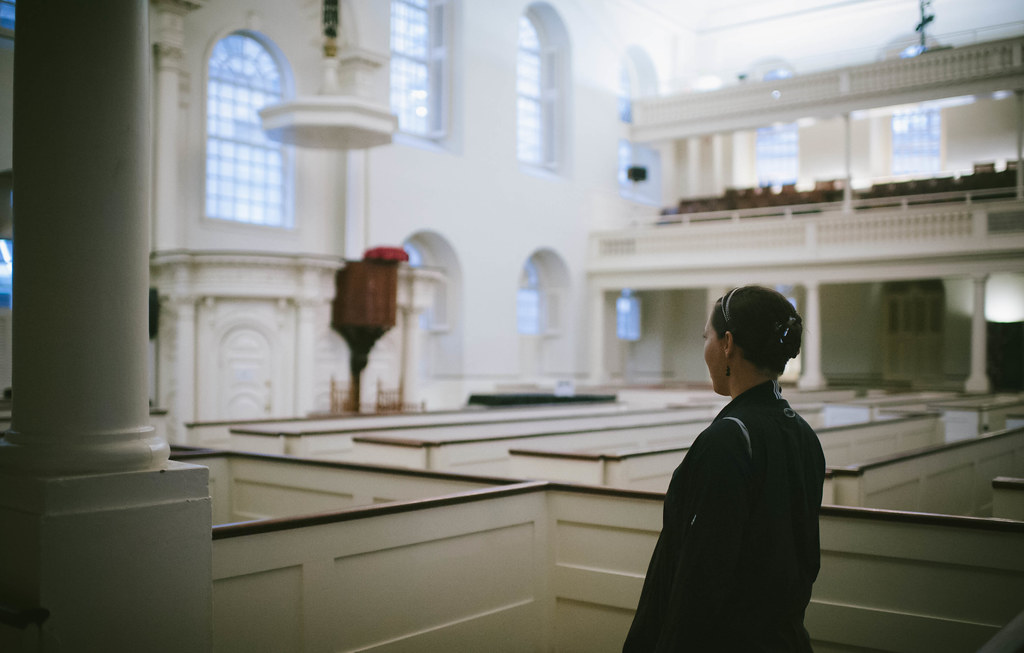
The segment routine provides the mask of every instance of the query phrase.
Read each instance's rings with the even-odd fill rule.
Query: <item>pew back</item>
[[[359,650],[618,651],[630,623],[661,522],[662,495],[533,482],[473,491],[440,499],[357,508],[338,513],[214,528],[214,638],[217,651],[282,650]],[[1024,601],[1024,523],[825,507],[821,517],[822,567],[805,620],[817,653],[859,650],[954,652],[974,650],[1012,619]]]
[[[665,491],[672,475],[697,432],[666,447],[651,446],[646,448],[619,441],[609,448],[588,447],[559,450],[558,441],[546,438],[540,443],[530,443],[510,449],[509,473],[514,477],[600,485],[634,490]],[[942,442],[942,422],[939,414],[925,414],[817,430],[828,466],[840,466],[897,452],[910,450]],[[825,495],[825,503],[832,503],[831,485]],[[702,430],[705,424],[694,424]]]
[[[229,452],[210,452],[191,454],[177,454],[173,457],[210,468],[209,484],[212,501],[213,524],[223,524],[288,517],[296,515],[341,510],[353,507],[441,496],[476,489],[510,484],[510,480],[433,473],[315,461],[302,461],[286,458]]]
[[[414,428],[275,436],[272,432],[232,431],[233,449],[368,464],[396,465],[418,469],[492,475],[510,475],[509,449],[525,444],[563,449],[602,449],[624,447],[677,447],[687,445],[707,423],[707,416],[693,420],[689,408],[653,411],[631,411],[614,415],[556,420],[529,420],[431,426]]]
[[[966,440],[928,447],[917,451],[899,454],[859,464],[833,468],[835,501],[839,505],[927,512],[956,515],[991,516],[993,508],[991,480],[998,476],[1024,477],[1024,428],[1002,431]]]
[[[596,403],[583,405],[516,406],[500,408],[468,408],[460,410],[434,411],[417,413],[322,415],[287,419],[267,418],[244,420],[223,420],[186,423],[184,441],[172,444],[217,448],[226,448],[230,446],[230,432],[232,428],[249,428],[285,432],[308,432],[401,426],[418,426],[437,423],[532,419],[544,417],[574,417],[618,413],[627,409],[623,403]]]

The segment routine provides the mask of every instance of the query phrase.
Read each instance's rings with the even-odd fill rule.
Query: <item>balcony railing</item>
[[[1020,260],[1024,255],[1024,201],[1013,198],[1013,189],[990,189],[982,191],[855,200],[851,212],[842,211],[842,203],[774,207],[671,216],[672,224],[650,224],[591,234],[588,271],[596,273],[717,269],[725,263],[734,268],[861,261],[897,262],[909,259],[1003,256]],[[1001,199],[984,199],[994,193],[1003,195]]]
[[[783,120],[884,106],[899,102],[916,101],[1018,88],[1024,71],[1024,36],[974,45],[929,51],[917,57],[891,60],[765,82],[753,82],[709,92],[692,92],[666,97],[637,100],[633,106],[633,136],[635,140],[653,140],[661,138],[676,138],[731,129],[748,129]]]

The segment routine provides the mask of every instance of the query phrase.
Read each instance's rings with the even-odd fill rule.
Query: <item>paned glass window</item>
[[[13,252],[13,241],[9,239],[0,239],[0,308],[9,308],[12,306]]]
[[[796,183],[798,174],[799,140],[799,131],[796,123],[777,125],[758,129],[756,139],[756,163],[758,183],[761,187],[770,186],[777,186]]]
[[[894,113],[892,117],[892,173],[896,175],[929,173],[938,172],[941,167],[941,113],[938,107],[913,109]]]
[[[636,341],[640,339],[641,326],[640,317],[640,300],[631,289],[623,289],[616,301],[616,312],[617,336],[619,340]]]
[[[7,32],[13,34],[15,29],[16,9],[16,0],[0,0],[0,34]]]
[[[519,160],[529,164],[542,165],[545,161],[545,126],[542,92],[543,85],[541,44],[536,27],[528,17],[522,16],[519,20],[519,46],[517,60],[517,150]]]
[[[436,139],[444,135],[444,107],[446,76],[447,40],[445,15],[446,3],[440,0],[391,0],[391,15],[390,108],[398,117],[400,131]]]
[[[287,151],[284,146],[267,138],[262,129],[258,111],[266,105],[282,100],[282,77],[280,68],[268,50],[254,38],[237,32],[217,42],[210,58],[207,94],[206,217],[277,227],[292,227],[287,175]]]
[[[525,264],[520,281],[520,287],[517,294],[517,325],[519,333],[525,335],[538,335],[541,331],[541,293],[538,273],[535,265],[532,260]]]

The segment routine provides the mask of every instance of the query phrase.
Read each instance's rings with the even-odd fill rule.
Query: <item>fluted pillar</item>
[[[175,327],[173,333],[174,342],[173,349],[176,354],[173,360],[173,375],[174,391],[170,423],[176,436],[175,442],[192,445],[198,442],[188,442],[184,425],[195,420],[196,416],[195,406],[196,368],[195,362],[196,342],[196,297],[188,293],[173,296],[169,302],[174,315]],[[186,272],[183,267],[175,272]]]
[[[168,447],[149,424],[147,371],[149,159],[149,51],[146,2],[97,4],[34,2],[18,7],[18,49],[15,64],[14,123],[15,194],[18,202],[17,255],[14,272],[13,369],[14,405],[12,425],[0,448],[0,466],[57,474],[155,468],[167,461]]]
[[[965,384],[965,391],[973,393],[986,393],[990,391],[991,385],[987,372],[987,324],[985,316],[985,300],[987,275],[979,275],[974,278],[973,306],[971,336],[971,369],[970,374]]]
[[[819,293],[819,284],[815,282],[804,282],[806,296],[803,316],[803,333],[801,353],[802,373],[798,383],[799,389],[820,389],[825,387],[825,382],[821,369],[821,327]]]
[[[296,355],[295,374],[295,387],[294,404],[297,415],[303,416],[307,415],[314,411],[316,397],[315,386],[316,362],[316,310],[322,303],[312,298],[304,298],[298,302],[297,311]]]
[[[193,0],[150,0],[154,16],[152,37],[156,76],[154,87],[153,128],[154,153],[152,249],[158,251],[178,248],[183,245],[182,222],[178,207],[180,188],[178,171],[180,132],[179,125],[181,77],[183,70],[184,18],[188,12],[199,7],[199,3]]]

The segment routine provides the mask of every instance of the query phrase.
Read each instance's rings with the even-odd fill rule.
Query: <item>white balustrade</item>
[[[633,140],[680,138],[730,129],[742,129],[766,125],[778,120],[792,120],[799,117],[869,108],[902,102],[911,94],[918,100],[935,99],[969,93],[992,92],[1005,88],[1024,72],[1024,62],[1021,55],[1024,39],[1018,37],[960,47],[933,50],[916,57],[890,60],[830,71],[799,75],[791,78],[761,82],[750,82],[710,92],[689,92],[671,96],[637,100],[633,105]]]

